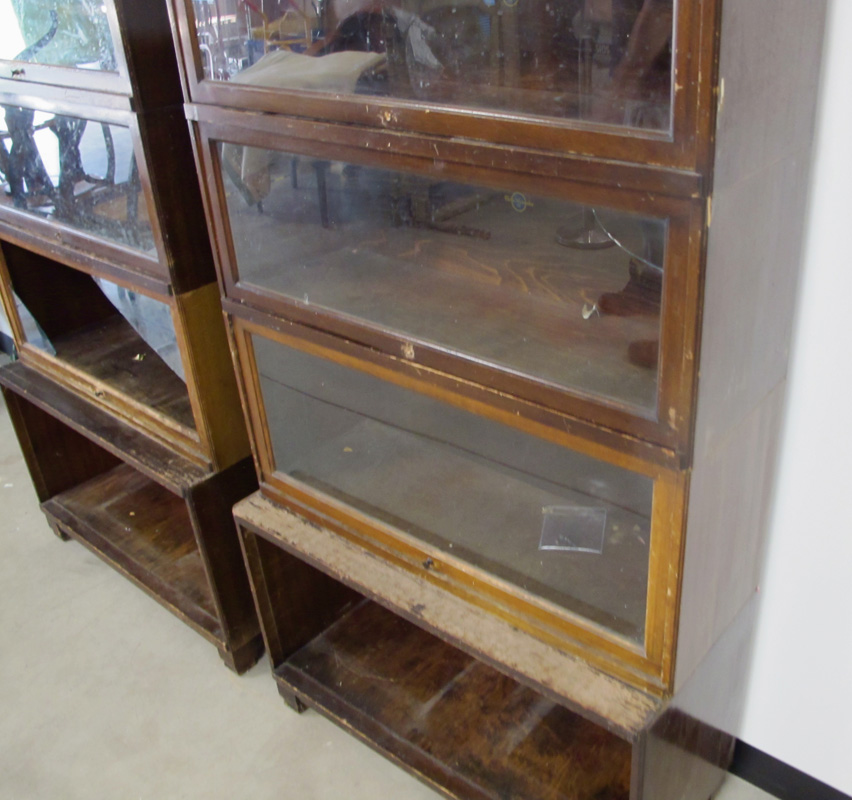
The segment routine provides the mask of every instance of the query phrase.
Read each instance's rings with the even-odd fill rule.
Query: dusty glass
[[[661,300],[667,223],[663,220],[525,194],[510,187],[498,189],[446,181],[436,167],[434,176],[421,176],[226,144],[221,149],[227,207],[240,281],[277,293],[307,308],[322,309],[447,351],[549,384],[627,405],[651,417],[656,407]]]
[[[401,531],[448,556],[462,560],[520,588],[638,642],[644,636],[653,480],[607,464],[353,369],[255,336],[253,341],[276,470]]]
[[[384,0],[194,0],[196,32],[206,77],[280,90],[302,90],[379,96],[487,110],[594,122],[647,130],[669,130],[671,122],[672,64],[675,0]]]
[[[43,218],[63,223],[83,232],[148,252],[156,252],[130,131],[124,127],[81,118],[57,115],[16,106],[0,105],[0,175],[3,191],[0,202]]]

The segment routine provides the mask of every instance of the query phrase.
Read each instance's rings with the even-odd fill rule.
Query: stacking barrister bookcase
[[[214,644],[227,665],[240,673],[257,660],[263,645],[231,511],[257,485],[240,407],[182,102],[180,82],[165,3],[22,0],[3,11],[4,41],[0,64],[0,177],[0,291],[20,359],[0,370],[0,383],[43,509],[56,534],[79,540]]]
[[[736,727],[782,404],[800,245],[822,27],[822,4],[800,19],[794,2],[770,0],[417,0],[372,4],[174,0],[173,13],[199,167],[262,488],[235,509],[275,680],[291,707],[318,709],[449,797],[705,800],[722,780]]]

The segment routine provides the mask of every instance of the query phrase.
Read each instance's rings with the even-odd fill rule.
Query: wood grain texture
[[[564,702],[579,713],[629,738],[637,735],[657,713],[661,703],[649,695],[606,675],[580,658],[548,645],[478,607],[454,597],[435,585],[352,544],[333,533],[308,523],[255,493],[235,507],[235,516],[240,525],[268,537],[310,563],[368,596],[376,598],[399,613],[440,634],[443,638],[465,648],[493,666],[516,675],[557,702]]]
[[[215,469],[222,470],[246,458],[251,452],[244,421],[219,298],[218,284],[213,283],[196,290],[178,295],[175,299],[175,313],[178,323],[176,327],[182,334],[178,339],[187,380],[187,386],[196,426]]]
[[[33,482],[39,501],[44,502],[53,496],[116,466],[120,461],[118,457],[99,447],[80,433],[64,424],[8,387],[0,375],[3,396]]]
[[[452,647],[379,606],[366,601],[295,654],[275,671],[277,678],[297,691],[298,696],[366,739],[369,743],[452,797],[493,798],[519,797],[555,800],[628,800],[631,745]]]
[[[754,593],[761,564],[782,414],[792,323],[798,280],[809,176],[814,111],[825,11],[822,0],[809,6],[806,14],[796,0],[726,0],[722,20],[719,74],[721,80],[712,214],[708,230],[692,487],[689,504],[675,682],[681,688],[712,645]]]
[[[186,499],[189,516],[196,535],[201,560],[204,566],[217,616],[223,631],[224,646],[219,649],[226,664],[241,674],[256,662],[263,650],[259,626],[241,553],[237,530],[231,512],[234,504],[255,490],[257,483],[253,462],[248,457],[224,470],[213,472],[206,479],[190,488]]]
[[[168,492],[123,463],[107,472],[56,496],[42,504],[43,511],[68,534],[82,542],[188,624],[217,645],[223,641],[223,635],[185,503],[181,498]]]

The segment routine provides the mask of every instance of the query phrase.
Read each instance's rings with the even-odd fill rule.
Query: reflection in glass
[[[173,320],[170,309],[166,304],[101,278],[93,278],[107,298],[142,339],[172,370],[181,380],[186,381],[183,365],[180,354]]]
[[[56,115],[15,106],[2,106],[3,115],[0,119],[0,175],[3,191],[1,202],[45,218],[62,222],[82,231],[145,251],[155,250],[129,129],[114,125],[72,117]]]
[[[367,94],[561,118],[587,120],[642,129],[667,130],[670,126],[674,0],[353,0],[194,0],[196,31],[206,77],[264,87]]]
[[[103,0],[0,0],[0,58],[14,61],[105,71],[116,71],[115,54]]]
[[[603,463],[350,368],[254,336],[254,347],[276,469],[441,551],[640,642],[644,631],[653,482],[649,478]],[[594,546],[588,546],[590,518],[598,525]]]
[[[537,380],[595,395],[652,412],[656,405],[660,310],[666,222],[527,194],[508,187],[500,190],[442,180],[440,173],[427,177],[226,144],[221,149],[227,204],[240,281],[279,293],[306,307],[322,308]],[[590,223],[610,247],[589,249],[577,246],[578,232]]]

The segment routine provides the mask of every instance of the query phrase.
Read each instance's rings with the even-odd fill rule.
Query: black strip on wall
[[[737,741],[730,770],[731,773],[781,800],[852,800],[849,796],[741,741]]]

